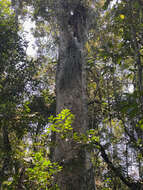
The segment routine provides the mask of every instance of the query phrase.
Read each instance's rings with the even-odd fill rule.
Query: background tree
[[[141,83],[142,74],[140,73],[142,69],[137,67],[140,63],[140,53],[137,54],[137,46],[141,47],[142,46],[135,35],[136,30],[141,39],[139,26],[142,22],[141,15],[138,18],[135,14],[140,12],[140,2],[135,1],[131,3],[127,1],[121,1],[120,3],[107,10],[101,17],[98,28],[99,32],[92,34],[93,38],[88,42],[87,46],[90,56],[92,56],[88,61],[93,64],[89,68],[89,75],[90,79],[89,86],[89,96],[91,100],[89,104],[91,112],[88,114],[95,119],[91,119],[91,123],[99,132],[101,145],[105,145],[100,149],[103,159],[108,163],[108,167],[114,171],[115,175],[119,177],[130,189],[136,188],[141,189],[142,183],[142,176],[137,177],[139,170],[141,170],[142,166],[137,167],[138,153],[142,155],[142,145],[137,143],[138,139],[143,139],[136,134],[139,129],[139,135],[143,134],[141,128],[138,128],[139,115],[142,117],[139,113],[141,113],[141,103],[139,99],[141,98],[139,87]],[[105,187],[124,188],[121,184],[115,186],[110,183]],[[112,160],[112,166],[116,165],[120,165],[120,172],[110,165]],[[101,114],[96,115],[96,107]],[[137,165],[132,171],[133,165]],[[136,177],[132,175],[134,170]],[[137,44],[137,40],[139,44],[135,46],[135,41]],[[137,19],[133,19],[132,14]],[[94,37],[97,39],[95,44]],[[93,81],[93,86],[91,85],[91,81]],[[134,38],[133,35],[133,28],[134,30]],[[132,158],[128,155],[132,155]],[[141,160],[142,156],[139,156]],[[108,156],[108,162],[107,159],[107,154]],[[135,27],[134,20],[136,24]]]

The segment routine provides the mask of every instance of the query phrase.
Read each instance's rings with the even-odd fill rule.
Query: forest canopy
[[[65,0],[0,0],[0,7],[0,190],[111,190],[142,190],[143,186],[143,4],[142,0]],[[33,55],[28,54],[28,48],[31,40],[29,36],[34,39]],[[25,31],[25,22],[31,26],[30,36]]]

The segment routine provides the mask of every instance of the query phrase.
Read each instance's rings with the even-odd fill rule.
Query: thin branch
[[[113,162],[110,161],[108,155],[106,153],[104,148],[100,143],[96,142],[95,141],[96,146],[98,146],[101,153],[101,155],[103,159],[106,163],[108,166],[108,168],[112,170],[116,176],[120,178],[122,182],[126,185],[132,190],[142,190],[142,182],[138,181],[137,182],[133,181],[133,179],[125,177],[125,176],[122,171],[121,169],[121,165],[120,167],[115,167],[113,163]]]

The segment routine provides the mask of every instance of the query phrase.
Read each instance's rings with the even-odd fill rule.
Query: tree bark
[[[7,179],[9,171],[10,171],[11,167],[11,147],[8,134],[8,128],[6,122],[1,121],[0,123],[2,128],[3,144],[3,150],[4,154],[3,158],[2,167],[0,169],[0,188],[2,184],[2,182],[5,180],[3,179]]]
[[[58,23],[59,27],[59,59],[57,67],[56,80],[56,86],[57,108],[57,113],[64,109],[70,109],[73,114],[75,115],[75,119],[73,125],[73,131],[79,134],[85,133],[88,127],[87,109],[86,92],[86,84],[84,47],[86,39],[86,19],[87,9],[82,1],[74,0],[59,0],[57,18]],[[57,145],[54,152],[54,160],[57,161],[63,165],[63,169],[61,173],[56,177],[56,181],[58,185],[61,190],[95,190],[94,175],[93,169],[89,152],[78,143],[72,140],[71,139],[67,141],[63,140],[56,134],[56,143]]]

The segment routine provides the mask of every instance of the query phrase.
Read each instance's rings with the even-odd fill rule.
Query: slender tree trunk
[[[80,134],[86,132],[88,124],[87,112],[86,95],[85,63],[84,54],[84,45],[86,38],[85,31],[86,33],[86,8],[82,2],[77,0],[65,0],[59,0],[57,19],[58,21],[60,33],[59,46],[59,61],[57,66],[56,83],[57,109],[57,114],[63,109],[70,109],[73,114],[75,115],[75,119],[72,127],[74,131]],[[62,163],[63,167],[62,172],[57,176],[56,181],[59,186],[61,190],[95,190],[94,175],[90,155],[82,146],[75,142],[71,140],[67,141],[60,139],[57,134],[56,139],[57,145],[55,149],[54,155],[54,159]]]
[[[130,15],[132,19],[132,22],[130,24],[131,34],[131,38],[132,46],[134,50],[134,56],[135,62],[137,66],[137,83],[138,91],[139,91],[141,95],[140,99],[141,109],[143,112],[143,94],[142,96],[143,88],[143,67],[141,61],[140,47],[138,46],[140,46],[137,40],[137,32],[134,26],[136,24],[133,22],[134,18],[133,11],[134,13],[133,6],[133,1],[129,1],[129,5]],[[138,9],[138,14],[143,10]],[[140,16],[138,15],[138,17]]]
[[[4,155],[3,157],[2,168],[0,168],[0,188],[4,179],[7,179],[8,174],[10,169],[11,169],[11,147],[8,134],[8,128],[6,123],[2,121],[3,122],[0,122],[1,127],[2,127],[3,143],[3,149]]]

